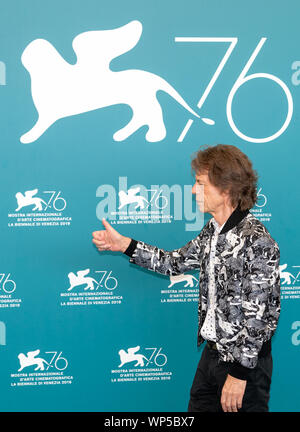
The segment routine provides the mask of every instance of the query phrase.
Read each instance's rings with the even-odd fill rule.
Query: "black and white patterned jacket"
[[[243,212],[237,207],[228,219],[219,235],[216,247],[215,272],[216,298],[216,344],[220,361],[229,362],[229,374],[240,379],[247,379],[250,370],[255,368],[259,356],[271,351],[271,338],[277,326],[280,312],[280,281],[279,264],[280,254],[278,245],[273,239],[264,225],[247,210]],[[194,269],[199,270],[199,283],[200,291],[198,313],[199,320],[198,337],[198,346],[204,341],[200,333],[207,311],[210,245],[214,229],[211,218],[196,238],[188,242],[184,247],[171,251],[167,251],[140,241],[132,240],[125,254],[129,256],[131,262],[148,269],[166,275],[178,275]]]

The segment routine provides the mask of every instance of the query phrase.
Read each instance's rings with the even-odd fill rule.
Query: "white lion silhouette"
[[[118,195],[119,195],[120,203],[118,209],[120,209],[127,205],[131,203],[137,203],[135,209],[139,208],[144,209],[145,207],[145,203],[149,203],[148,202],[143,196],[136,196],[136,194],[140,191],[140,187],[136,187],[138,188],[133,188],[129,189],[127,193],[124,191],[120,191]]]
[[[144,359],[147,360],[147,359],[144,355],[140,354],[135,354],[140,348],[140,346],[136,346],[138,347],[130,348],[126,351],[122,349],[119,352],[121,363],[118,367],[122,367],[125,364],[134,361],[138,362],[133,366],[144,366]]]
[[[42,209],[42,203],[46,205],[47,207],[47,203],[43,200],[41,198],[35,197],[34,196],[38,191],[38,189],[33,189],[35,190],[26,191],[24,195],[20,192],[16,193],[15,198],[16,196],[18,206],[16,210],[14,211],[18,211],[22,208],[30,205],[34,205],[35,207],[31,210],[37,210],[41,211]]]
[[[99,284],[98,283],[94,278],[90,277],[85,277],[90,271],[90,269],[85,269],[87,270],[78,271],[76,276],[72,271],[68,275],[70,286],[68,289],[68,291],[74,288],[74,287],[86,284],[86,287],[84,287],[84,291],[85,290],[89,289],[94,290],[94,282],[97,286]]]
[[[173,286],[174,284],[186,281],[186,285],[185,283],[184,287],[194,287],[194,279],[198,284],[198,279],[192,275],[188,274],[179,274],[181,275],[176,275],[170,276],[170,282],[171,282],[168,286],[168,288]]]
[[[283,279],[284,279],[282,283],[284,284],[285,283],[288,285],[292,284],[291,283],[291,278],[296,279],[290,272],[284,272],[283,269],[284,271],[287,267],[287,264],[284,264],[279,266],[280,274],[280,278]]]
[[[44,370],[44,364],[45,364],[52,367],[47,361],[42,358],[38,357],[39,358],[34,357],[39,354],[41,350],[34,350],[36,351],[31,351],[27,353],[27,356],[22,353],[21,352],[18,356],[20,364],[20,368],[17,370],[20,371],[27,367],[35,365],[38,366],[33,370]]]
[[[123,141],[143,126],[147,126],[146,141],[155,142],[165,139],[166,133],[163,117],[162,109],[156,97],[156,93],[161,90],[167,93],[193,115],[200,118],[198,114],[193,110],[189,106],[174,88],[159,76],[149,72],[135,69],[118,71],[112,71],[109,66],[113,59],[131,50],[138,42],[142,33],[142,24],[135,20],[119,28],[101,31],[90,31],[79,34],[74,38],[72,45],[78,61],[73,65],[65,61],[51,43],[43,39],[33,40],[25,49],[21,57],[21,61],[30,74],[32,96],[34,104],[38,112],[38,119],[34,127],[20,138],[21,143],[30,143],[37,140],[53,123],[62,118],[117,104],[124,104],[129,105],[133,113],[130,122],[124,127],[115,133],[113,137],[115,141]],[[206,118],[201,118],[205,123],[209,124]]]

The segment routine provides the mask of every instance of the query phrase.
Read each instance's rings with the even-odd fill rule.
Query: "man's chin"
[[[198,204],[197,203],[198,208],[201,213],[206,213],[207,211],[207,210],[204,205]]]

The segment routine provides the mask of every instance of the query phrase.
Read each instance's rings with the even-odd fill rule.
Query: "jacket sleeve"
[[[202,247],[201,240],[201,232],[196,238],[190,241],[184,246],[178,249],[168,251],[146,243],[132,239],[127,249],[124,253],[130,257],[130,262],[155,272],[170,276],[182,274],[190,270],[200,269],[200,260],[199,262],[200,248]]]
[[[244,265],[245,276],[242,288],[242,299],[243,327],[238,336],[235,342],[236,350],[234,350],[234,361],[230,366],[229,374],[240,379],[246,379],[250,369],[256,368],[259,352],[269,344],[270,347],[270,340],[277,326],[280,312],[280,274],[279,270],[280,252],[277,243],[270,237],[260,237],[247,247]]]

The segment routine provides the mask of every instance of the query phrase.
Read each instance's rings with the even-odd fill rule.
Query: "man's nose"
[[[191,190],[192,194],[196,194],[196,183],[195,183],[192,188],[192,192]]]

